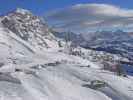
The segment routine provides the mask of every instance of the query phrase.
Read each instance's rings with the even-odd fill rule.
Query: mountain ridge
[[[74,44],[80,46],[84,48],[91,49],[98,51],[102,51],[109,52],[109,53],[122,55],[123,57],[127,57],[129,59],[133,59],[132,57],[133,53],[133,49],[132,45],[133,41],[133,37],[131,36],[129,32],[125,32],[121,30],[117,30],[113,32],[111,31],[104,31],[85,34],[79,34],[81,35],[74,33],[71,32],[72,37],[70,39]],[[66,32],[62,33],[58,32],[55,32],[55,34],[57,37],[65,39],[65,35],[61,35],[64,34],[69,34]]]

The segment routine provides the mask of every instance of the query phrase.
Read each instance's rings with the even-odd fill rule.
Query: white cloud
[[[69,29],[69,30],[77,32],[78,31],[83,32],[88,31],[94,29],[92,30],[97,30],[99,28],[103,29],[105,28],[122,27],[123,25],[127,26],[129,25],[130,27],[133,23],[133,10],[126,9],[111,5],[105,4],[79,4],[66,8],[57,10],[48,14],[47,15],[46,17],[50,23],[51,24],[57,27],[65,29]]]

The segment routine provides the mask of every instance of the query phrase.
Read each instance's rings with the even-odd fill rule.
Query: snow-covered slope
[[[24,58],[32,55],[35,53],[35,49],[27,43],[24,41],[20,39],[22,38],[17,37],[14,33],[10,32],[7,28],[6,30],[1,24],[0,31],[0,57],[1,61],[0,62],[10,63],[14,61],[21,60],[20,58]],[[23,63],[23,61],[20,62]],[[28,61],[27,59],[26,62]]]
[[[132,100],[133,98],[133,88],[132,86],[133,82],[133,78],[129,76],[128,78],[126,77],[120,77],[110,72],[99,70],[99,68],[95,67],[95,64],[91,65],[91,62],[84,62],[84,64],[90,64],[91,67],[86,67],[86,65],[81,64],[84,60],[80,58],[74,57],[71,60],[72,62],[66,62],[67,60],[71,61],[68,57],[61,57],[60,55],[53,52],[49,54],[47,51],[47,54],[52,55],[57,57],[64,60],[60,62],[59,59],[55,59],[54,57],[47,58],[46,56],[42,57],[36,56],[36,59],[41,59],[38,61],[44,60],[41,62],[39,62],[34,59],[34,64],[29,65],[31,64],[15,67],[18,69],[14,72],[10,72],[9,71],[7,75],[1,74],[0,77],[0,94],[2,99],[7,100]],[[105,86],[99,86],[99,88],[98,89],[94,89],[90,87],[92,81],[97,81],[104,82]],[[55,61],[59,61],[56,64]],[[53,59],[53,63],[52,64],[52,59]]]
[[[86,56],[91,56],[90,51],[80,48],[85,55],[84,56],[80,55],[74,55],[64,51],[70,50],[66,48],[58,48],[58,39],[54,37],[52,33],[49,30],[47,25],[42,22],[39,18],[31,14],[28,10],[18,9],[17,11],[9,13],[7,16],[2,16],[0,19],[0,79],[0,100],[133,100],[133,77],[129,76],[125,77],[116,75],[116,73],[107,71],[101,69],[101,67],[98,63],[94,63],[93,60],[95,58],[90,59],[91,57]],[[117,56],[113,56],[113,57],[117,59]]]

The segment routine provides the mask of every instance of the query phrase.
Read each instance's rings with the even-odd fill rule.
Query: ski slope
[[[133,100],[133,78],[131,77],[125,78],[127,77],[120,77],[116,75],[113,73],[101,70],[98,67],[98,65],[93,64],[90,62],[78,57],[74,56],[70,56],[68,55],[55,52],[47,51],[49,52],[44,53],[44,55],[35,55],[34,58],[34,63],[18,65],[13,65],[9,67],[9,69],[4,66],[7,69],[2,70],[2,66],[0,69],[1,74],[2,73],[3,77],[0,74],[0,97],[4,99],[5,100]],[[85,84],[89,84],[89,83],[94,80],[99,80],[104,82],[108,85],[97,90],[96,90],[86,87],[84,87]],[[87,67],[87,63],[89,66],[91,67]],[[3,73],[6,73],[4,77]],[[56,64],[57,60],[59,63]],[[15,70],[15,69],[19,69],[20,70]]]

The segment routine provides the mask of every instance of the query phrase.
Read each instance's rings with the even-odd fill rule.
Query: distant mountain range
[[[88,49],[92,49],[98,51],[104,51],[114,54],[118,54],[131,60],[133,59],[133,37],[132,32],[125,32],[121,30],[117,30],[115,31],[102,31],[90,33],[79,34],[73,33],[69,33],[70,35],[70,39],[73,43],[74,44],[82,47]],[[66,32],[54,32],[55,36],[60,38],[64,38],[65,40],[65,38],[68,33]]]

